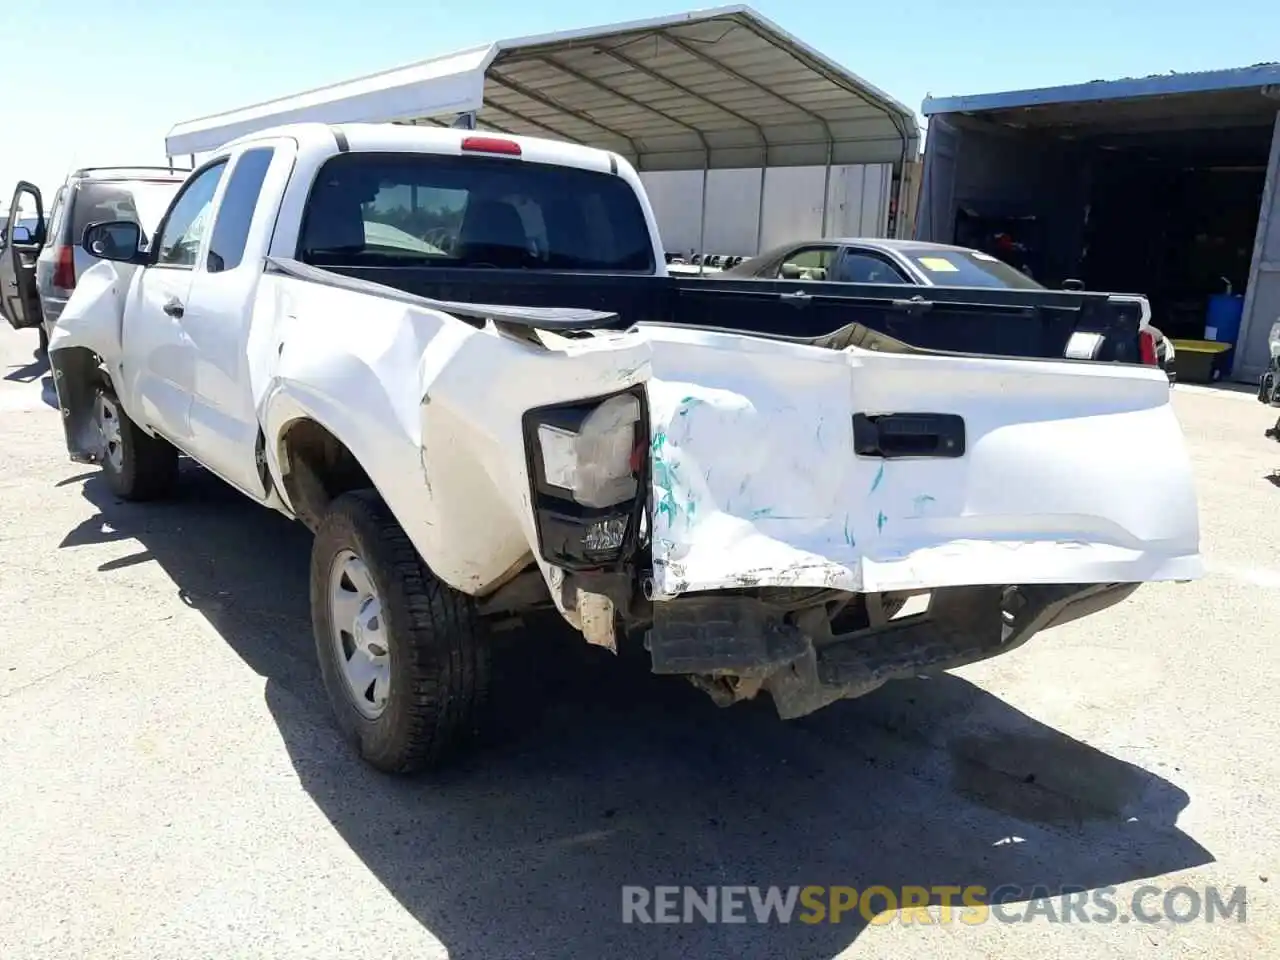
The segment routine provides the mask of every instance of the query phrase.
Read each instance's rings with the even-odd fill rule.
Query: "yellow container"
[[[1229,373],[1231,356],[1234,345],[1217,341],[1173,339],[1172,343],[1175,350],[1175,368],[1178,382],[1211,383],[1219,381]]]

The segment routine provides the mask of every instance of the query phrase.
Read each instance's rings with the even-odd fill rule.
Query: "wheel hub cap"
[[[329,596],[332,639],[339,668],[354,706],[367,719],[377,719],[385,709],[390,690],[391,663],[380,597],[365,563],[352,551],[344,550],[335,558],[331,567]]]
[[[95,408],[95,424],[99,433],[103,459],[117,471],[121,470],[123,466],[122,435],[119,410],[114,402],[103,394],[99,394]]]

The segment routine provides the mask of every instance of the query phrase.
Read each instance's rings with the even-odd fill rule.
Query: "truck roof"
[[[522,156],[542,162],[595,170],[616,170],[629,162],[613,152],[554,139],[512,135],[492,131],[381,123],[355,123],[333,124],[310,122],[278,126],[257,131],[226,144],[223,149],[264,140],[285,137],[296,139],[302,148],[323,148],[337,151],[438,153],[455,155],[462,151],[464,140],[481,139],[517,144]]]

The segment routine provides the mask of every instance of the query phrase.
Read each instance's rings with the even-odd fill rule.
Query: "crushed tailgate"
[[[648,330],[654,351],[650,386],[654,594],[665,599],[690,592],[760,586],[823,587],[860,592],[923,589],[972,584],[1105,583],[1195,579],[1201,575],[1197,506],[1188,457],[1162,372],[1127,365],[831,350],[716,332],[657,326]]]

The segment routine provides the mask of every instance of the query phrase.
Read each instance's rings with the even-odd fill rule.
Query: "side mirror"
[[[85,251],[96,258],[118,262],[135,263],[139,262],[142,239],[141,227],[136,223],[131,221],[113,221],[90,224],[85,230],[81,245]]]
[[[13,226],[11,242],[18,244],[29,244],[33,242],[33,235],[30,229],[24,226]]]

